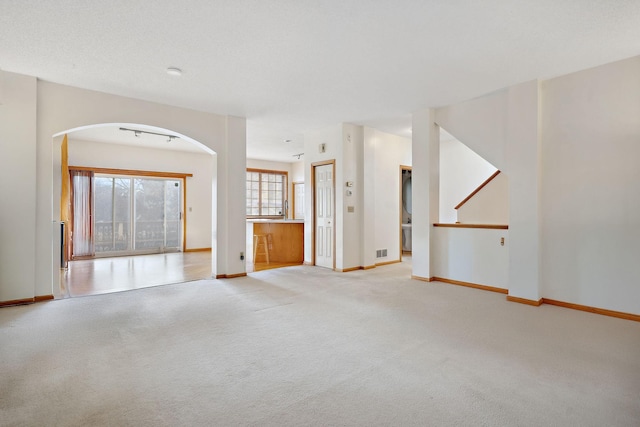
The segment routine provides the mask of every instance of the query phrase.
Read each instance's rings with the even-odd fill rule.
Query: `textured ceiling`
[[[97,0],[0,0],[0,69],[35,76],[45,80],[199,110],[248,117],[248,155],[255,158],[293,160],[290,155],[302,151],[303,132],[348,121],[407,136],[412,112],[427,107],[442,106],[468,99],[514,84],[538,78],[547,78],[640,54],[640,0],[462,0],[326,1],[160,0],[150,1]],[[183,76],[175,79],[164,72],[169,65],[183,69]]]

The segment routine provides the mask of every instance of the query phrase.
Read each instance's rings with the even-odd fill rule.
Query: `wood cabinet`
[[[304,223],[300,221],[272,221],[258,222],[253,222],[253,235],[268,235],[270,261],[281,263],[298,263],[302,264],[304,260]]]

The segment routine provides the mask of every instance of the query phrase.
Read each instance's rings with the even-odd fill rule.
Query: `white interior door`
[[[332,269],[334,265],[334,244],[333,240],[334,232],[334,209],[333,205],[334,197],[334,188],[333,165],[329,164],[315,167],[315,247],[315,265]]]
[[[304,183],[293,183],[294,203],[293,202],[294,208],[294,214],[293,219],[304,219]]]

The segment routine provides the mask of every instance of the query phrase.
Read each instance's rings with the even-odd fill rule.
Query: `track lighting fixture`
[[[132,129],[122,127],[118,128],[122,131],[126,131],[133,132],[135,136],[136,137],[140,137],[141,134],[147,134],[160,136],[165,137],[167,138],[167,142],[171,142],[175,139],[179,139],[180,137],[176,135],[172,135],[159,133],[148,131]]]

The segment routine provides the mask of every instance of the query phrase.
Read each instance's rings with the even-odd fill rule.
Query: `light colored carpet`
[[[640,323],[549,306],[531,307],[505,301],[504,295],[445,284],[410,281],[410,264],[405,263],[343,274],[304,266],[254,273],[243,279],[201,281],[0,309],[0,425],[11,425],[217,425],[309,425],[328,426],[349,425],[516,426],[640,426]]]

